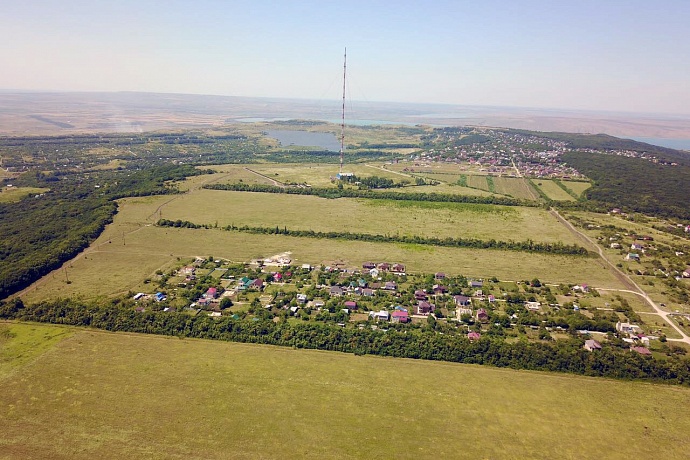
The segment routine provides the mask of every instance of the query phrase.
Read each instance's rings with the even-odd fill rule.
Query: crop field
[[[546,194],[549,198],[553,200],[566,201],[574,201],[574,198],[565,191],[554,182],[550,180],[544,179],[534,179],[534,183],[538,186],[540,190]]]
[[[187,220],[199,224],[238,225],[260,226],[319,231],[347,231],[374,234],[390,234],[472,238],[520,241],[530,239],[542,242],[560,242],[571,244],[579,242],[568,230],[546,211],[540,208],[454,203],[421,202],[341,198],[334,200],[312,196],[222,191],[201,189],[179,197],[163,206],[161,212],[167,220]]]
[[[495,193],[512,196],[512,197],[521,199],[534,200],[538,198],[537,193],[531,190],[531,186],[527,180],[522,178],[500,177],[492,177],[495,187]]]
[[[590,188],[592,184],[590,182],[572,181],[561,181],[566,187],[574,192],[580,197],[584,191]]]
[[[363,356],[307,350],[72,329],[72,335],[45,347],[48,351],[1,377],[0,413],[2,457],[8,459],[41,458],[281,458],[530,458],[534,459],[625,458],[685,458],[690,444],[686,435],[690,425],[685,409],[690,403],[690,389],[686,388],[436,362]],[[45,326],[17,324],[15,330]],[[420,434],[418,427],[429,427]]]
[[[467,175],[467,185],[470,187],[476,188],[484,190],[489,191],[489,187],[486,178],[486,176],[482,175]]]

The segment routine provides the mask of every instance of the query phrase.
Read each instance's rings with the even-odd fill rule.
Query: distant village
[[[639,318],[624,300],[616,304],[600,302],[598,292],[585,284],[544,286],[537,279],[503,283],[496,279],[469,279],[463,276],[448,276],[444,273],[410,274],[402,263],[369,261],[356,268],[347,267],[341,262],[315,267],[308,264],[294,264],[287,254],[243,264],[234,264],[220,259],[200,258],[148,281],[161,289],[132,295],[137,313],[152,310],[174,312],[179,311],[194,315],[204,314],[214,318],[271,318],[275,321],[319,321],[350,327],[386,330],[390,328],[432,328],[440,333],[461,334],[472,340],[480,340],[484,335],[509,338],[522,336],[530,340],[556,340],[577,335],[586,340],[583,347],[596,352],[604,343],[614,341],[638,353],[647,354],[650,340],[663,340],[663,331],[634,323]]]

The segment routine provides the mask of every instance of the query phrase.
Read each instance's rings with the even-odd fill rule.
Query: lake
[[[323,133],[303,131],[281,130],[267,130],[266,133],[267,136],[278,140],[281,146],[285,147],[290,146],[313,147],[318,147],[327,150],[336,152],[340,150],[340,141],[333,133]]]
[[[636,137],[629,137],[633,140],[650,144],[663,147],[681,150],[690,150],[690,139],[664,138],[637,137]]]

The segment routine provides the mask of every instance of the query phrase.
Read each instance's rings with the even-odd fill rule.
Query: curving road
[[[690,337],[678,326],[669,318],[670,313],[661,309],[644,290],[642,290],[636,282],[612,263],[605,255],[603,250],[600,245],[587,235],[580,231],[564,218],[552,207],[549,212],[553,215],[571,231],[580,238],[596,248],[600,257],[614,272],[619,280],[632,289],[627,290],[598,288],[598,290],[627,292],[632,293],[641,297],[652,307],[657,315],[661,317],[675,330],[681,335],[682,339],[667,339],[670,341],[684,342],[690,345]]]

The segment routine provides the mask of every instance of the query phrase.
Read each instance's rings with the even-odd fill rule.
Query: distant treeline
[[[500,338],[485,337],[476,341],[470,341],[463,335],[442,334],[426,330],[378,330],[351,328],[316,322],[275,322],[266,315],[243,319],[234,319],[230,317],[211,318],[206,315],[164,312],[136,312],[129,306],[119,305],[115,302],[102,306],[94,304],[87,305],[75,300],[59,299],[26,306],[19,301],[0,304],[0,318],[92,327],[112,331],[143,333],[315,349],[352,353],[486,365],[516,369],[548,371],[622,379],[634,379],[688,385],[690,381],[690,360],[675,355],[663,360],[642,356],[626,349],[605,345],[602,350],[590,354],[582,348],[584,338],[574,338],[552,342],[535,342],[519,341],[510,343]]]
[[[233,184],[216,184],[204,185],[203,188],[217,190],[271,193],[280,193],[300,195],[311,195],[329,199],[344,198],[361,198],[386,199],[400,201],[415,201],[446,202],[480,204],[490,204],[512,206],[519,206],[540,207],[537,202],[497,196],[484,196],[462,195],[435,193],[412,193],[378,192],[346,188],[294,187],[281,187],[269,185],[238,183]]]
[[[571,152],[563,155],[562,159],[593,180],[595,184],[583,193],[589,200],[607,205],[609,209],[615,207],[630,211],[675,218],[690,219],[690,195],[688,189],[690,177],[690,166],[679,164],[675,166],[656,164],[646,159],[581,152]]]
[[[403,187],[407,182],[401,182],[395,183],[392,179],[383,177],[375,176],[361,177],[354,175],[349,177],[345,177],[340,180],[350,183],[357,184],[360,189],[382,189]]]
[[[229,225],[222,228],[223,230],[254,234],[260,234],[281,235],[306,238],[333,239],[367,242],[415,244],[462,248],[506,250],[565,255],[588,256],[589,252],[584,248],[576,245],[566,245],[562,243],[541,243],[530,240],[519,242],[512,241],[482,240],[470,238],[454,238],[450,237],[444,238],[401,235],[389,235],[343,232],[322,232],[310,230],[294,230],[276,227],[239,226]],[[157,222],[157,226],[181,228],[212,228],[212,225],[196,224],[188,221],[161,219]]]
[[[106,188],[96,188],[97,178],[93,177],[89,180],[76,181],[36,172],[28,173],[14,181],[18,185],[41,186],[48,187],[52,190],[37,198],[29,197],[15,203],[0,203],[0,300],[24,288],[72,258],[88,246],[111,221],[118,208],[113,200],[127,196],[136,196],[175,193],[176,189],[166,186],[166,182],[203,173],[193,167],[168,165],[141,171],[109,173],[113,184]]]
[[[340,155],[338,151],[320,150],[298,150],[294,148],[282,148],[281,150],[255,154],[249,161],[253,163],[261,161],[280,163],[318,163],[337,164],[340,160]],[[357,150],[355,154],[345,153],[347,163],[353,163],[378,160],[384,158],[390,158],[390,153],[371,149],[373,150]]]

